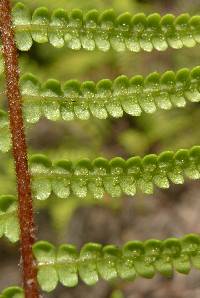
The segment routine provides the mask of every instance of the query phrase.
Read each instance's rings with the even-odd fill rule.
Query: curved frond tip
[[[50,292],[54,290],[59,282],[68,287],[75,287],[78,283],[78,275],[82,281],[88,285],[93,285],[98,282],[99,278],[109,281],[119,277],[126,280],[133,280],[138,277],[153,278],[156,272],[168,277],[172,276],[174,271],[184,274],[188,274],[192,266],[200,271],[200,236],[197,234],[189,234],[179,239],[175,238],[169,238],[163,241],[154,239],[147,240],[143,242],[139,241],[130,241],[124,245],[121,249],[114,245],[107,245],[103,247],[99,244],[95,243],[89,243],[83,246],[79,253],[75,246],[66,244],[62,245],[57,248],[48,242],[44,241],[40,241],[33,246],[33,251],[38,264],[38,281],[41,287],[45,291]]]
[[[33,41],[40,43],[44,43],[49,42],[54,46],[59,48],[65,45],[70,48],[76,50],[83,48],[90,51],[94,50],[96,47],[102,51],[108,51],[111,47],[117,51],[123,51],[127,49],[134,52],[138,52],[142,50],[150,52],[154,49],[163,51],[170,47],[177,49],[184,47],[193,47],[200,42],[200,15],[191,17],[188,13],[182,14],[177,17],[171,14],[164,15],[163,17],[156,13],[147,16],[142,13],[134,15],[127,13],[117,16],[113,10],[108,10],[101,13],[96,10],[91,10],[85,13],[78,9],[74,9],[69,13],[62,9],[57,9],[50,13],[46,7],[40,7],[35,10],[32,15],[27,7],[22,3],[17,3],[12,12],[17,45],[20,50],[26,51],[31,48]]]
[[[71,195],[81,198],[85,198],[88,196],[98,199],[102,199],[106,193],[113,197],[119,197],[123,194],[134,196],[138,190],[146,194],[152,194],[154,190],[154,185],[160,188],[169,188],[171,182],[177,184],[183,184],[185,177],[192,179],[200,179],[200,146],[195,146],[190,149],[181,149],[176,152],[170,151],[166,151],[158,155],[154,154],[147,155],[143,158],[138,156],[132,157],[126,161],[118,156],[109,161],[103,158],[98,158],[92,161],[85,159],[81,160],[77,163],[73,164],[68,160],[64,160],[53,163],[44,155],[34,155],[30,160],[30,166],[32,177],[32,189],[35,197],[40,200],[46,200],[52,193],[59,198],[67,198]]]
[[[23,289],[19,287],[10,287],[8,288],[7,288],[4,290],[3,291],[0,295],[0,298],[25,298]]]

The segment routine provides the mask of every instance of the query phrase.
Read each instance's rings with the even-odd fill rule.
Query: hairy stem
[[[23,283],[25,295],[26,298],[38,298],[39,294],[37,282],[37,270],[32,251],[32,246],[35,241],[35,234],[36,232],[34,220],[33,208],[31,191],[30,176],[28,168],[27,155],[27,150],[22,112],[22,102],[19,87],[18,57],[14,39],[14,33],[12,29],[11,10],[9,0],[0,0],[0,23],[1,35],[3,46],[3,53],[5,61],[5,65],[7,86],[7,94],[9,107],[10,121],[10,127],[12,136],[13,152],[17,179],[19,204],[18,212],[20,225],[22,266],[23,270]]]

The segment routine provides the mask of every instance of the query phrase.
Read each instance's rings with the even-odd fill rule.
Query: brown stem
[[[5,65],[7,88],[7,94],[9,107],[10,121],[10,127],[12,136],[13,152],[17,179],[19,207],[18,208],[18,213],[20,225],[20,235],[23,275],[23,283],[25,295],[26,298],[38,298],[39,294],[37,282],[37,270],[32,251],[32,246],[35,241],[35,236],[36,232],[34,220],[33,207],[31,192],[30,174],[29,174],[27,158],[27,150],[23,120],[22,111],[22,104],[19,86],[19,80],[18,59],[17,50],[15,45],[14,34],[12,27],[10,0],[0,0],[0,27],[3,46],[3,53],[5,61]]]

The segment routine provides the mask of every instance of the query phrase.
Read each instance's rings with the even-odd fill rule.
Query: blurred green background
[[[79,247],[86,242],[94,241],[104,244],[112,243],[120,245],[126,241],[136,239],[142,240],[155,237],[162,239],[171,236],[179,236],[191,232],[199,232],[200,184],[196,182],[188,182],[183,186],[173,186],[167,191],[156,190],[155,196],[146,197],[139,194],[134,198],[124,198],[113,200],[106,196],[102,202],[73,198],[66,200],[58,200],[53,197],[45,203],[36,203],[36,215],[39,227],[39,239],[49,240],[57,244],[64,242],[69,242],[75,244]],[[120,119],[98,120],[93,118],[89,121],[53,122],[43,119],[34,126],[27,127],[27,139],[29,147],[29,153],[44,153],[54,160],[65,158],[75,161],[85,157],[92,159],[99,156],[110,158],[117,156],[127,158],[134,155],[144,155],[150,153],[156,153],[169,149],[187,148],[200,143],[200,131],[199,127],[200,113],[200,104],[188,104],[185,109],[176,109],[169,111],[160,111],[151,115],[145,114],[137,118],[126,116]],[[31,72],[39,77],[43,81],[49,78],[54,78],[64,82],[69,79],[88,80],[98,81],[103,78],[113,79],[119,75],[124,74],[130,77],[136,74],[146,75],[153,71],[163,72],[170,69],[177,70],[183,67],[191,68],[199,64],[200,54],[200,45],[190,49],[173,50],[169,48],[166,52],[138,53],[127,52],[117,53],[111,50],[105,54],[97,50],[93,52],[82,51],[73,51],[66,48],[56,49],[49,45],[42,45],[34,44],[30,52],[20,54],[20,71],[25,72]],[[139,298],[200,297],[199,273],[194,271],[187,277],[177,275],[168,280],[157,276],[151,281],[139,280],[133,283],[124,283],[117,281],[110,284],[100,282],[97,286],[90,288],[82,284],[75,289],[64,289],[61,285],[55,293],[44,297],[71,298]],[[127,11],[132,13],[141,12],[148,14],[154,12],[159,12],[163,15],[168,12],[177,14],[188,11],[191,15],[200,13],[200,0],[194,0],[64,0],[24,0],[32,10],[37,7],[45,5],[51,9],[59,7],[69,10],[73,8],[80,8],[84,11],[95,8],[102,11],[106,8],[114,8],[118,14]],[[19,274],[17,266],[18,256],[15,246],[10,246],[6,240],[0,240],[0,256],[1,272],[0,285],[1,289],[9,285],[19,282]],[[11,154],[0,154],[0,194],[15,194],[15,179]],[[12,1],[13,5],[18,1]]]

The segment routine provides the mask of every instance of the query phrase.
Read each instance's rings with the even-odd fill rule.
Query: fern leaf
[[[177,184],[183,184],[185,177],[192,179],[200,179],[200,146],[195,146],[190,149],[181,149],[176,152],[170,151],[163,152],[159,155],[152,154],[147,155],[143,158],[136,156],[131,158],[126,161],[120,157],[116,157],[109,161],[103,158],[98,158],[93,161],[86,159],[80,160],[77,164],[73,164],[68,160],[63,160],[53,163],[45,155],[35,155],[30,158],[30,167],[32,178],[32,189],[35,198],[39,200],[46,200],[53,194],[59,198],[66,199],[71,195],[80,198],[86,198],[88,195],[96,199],[102,199],[106,193],[113,197],[119,197],[123,194],[130,196],[134,196],[138,190],[146,194],[152,194],[154,190],[154,185],[160,188],[169,188],[171,182]],[[12,242],[18,241],[19,237],[19,228],[17,214],[17,200],[12,196],[0,196],[0,238],[4,235]],[[72,279],[68,281],[72,283],[76,278],[72,276]]]
[[[184,107],[187,101],[192,102],[200,102],[200,67],[198,66],[191,70],[185,68],[178,71],[176,74],[172,71],[168,71],[161,75],[155,72],[144,78],[138,75],[129,79],[125,76],[120,76],[113,81],[107,80],[101,80],[96,84],[91,81],[80,83],[74,80],[67,81],[63,86],[56,80],[49,80],[42,85],[35,76],[26,73],[21,79],[21,90],[24,102],[24,111],[26,120],[32,123],[37,122],[40,117],[44,116],[51,120],[57,120],[61,118],[64,120],[72,120],[75,118],[85,120],[89,119],[91,115],[100,119],[105,119],[109,116],[116,118],[122,117],[124,112],[132,116],[139,116],[143,112],[152,113],[159,109],[168,110],[174,107]]]
[[[22,288],[18,287],[10,287],[4,290],[3,291],[0,295],[0,298],[24,298],[24,292]]]
[[[53,291],[59,282],[67,287],[75,287],[78,283],[78,274],[82,281],[88,285],[93,285],[98,282],[99,278],[109,281],[119,277],[126,280],[133,280],[137,277],[153,278],[156,273],[160,273],[165,276],[170,277],[174,271],[184,274],[189,274],[191,267],[200,270],[200,236],[197,234],[189,234],[179,239],[175,238],[169,238],[162,241],[154,239],[147,240],[143,242],[139,241],[129,241],[120,249],[114,245],[107,245],[103,247],[100,244],[92,243],[85,244],[79,253],[75,246],[66,244],[60,246],[56,249],[53,245],[45,241],[36,242],[33,247],[33,251],[37,261],[38,267],[38,281],[42,289],[47,292]]]
[[[170,182],[177,184],[183,184],[185,177],[192,179],[200,179],[200,146],[195,146],[190,149],[181,149],[176,152],[168,151],[162,153],[158,155],[152,154],[148,155],[143,158],[136,156],[131,158],[126,161],[118,157],[114,158],[109,161],[103,158],[98,158],[93,161],[86,159],[81,160],[76,165],[67,160],[59,161],[53,164],[45,155],[34,155],[30,160],[30,167],[32,175],[32,189],[36,198],[40,200],[46,200],[52,193],[59,198],[68,198],[70,194],[83,199],[89,195],[97,199],[102,199],[106,192],[112,197],[120,197],[123,193],[133,197],[139,188],[144,194],[152,194],[154,190],[154,185],[160,188],[169,188]]]
[[[182,14],[177,17],[171,14],[164,15],[163,17],[156,13],[147,16],[141,13],[132,16],[129,12],[121,15],[117,16],[113,10],[107,10],[101,13],[95,10],[91,10],[84,14],[81,10],[75,9],[68,13],[62,9],[55,9],[51,15],[47,8],[43,7],[37,8],[31,15],[27,7],[21,3],[17,3],[12,12],[17,46],[21,51],[26,51],[31,48],[33,41],[40,43],[50,42],[54,46],[60,48],[66,44],[67,47],[78,51],[81,47],[89,51],[93,51],[96,47],[102,51],[108,51],[111,47],[117,51],[123,51],[127,49],[134,52],[138,52],[142,50],[150,52],[154,49],[159,51],[163,51],[170,47],[177,49],[184,47],[193,47],[200,42],[200,16],[194,16],[192,17],[188,14]]]
[[[0,197],[0,239],[3,235],[6,236],[11,242],[15,242],[19,240],[19,227],[17,215],[17,202],[14,196],[2,195]]]
[[[24,116],[27,122],[32,123],[36,123],[42,116],[55,121],[59,119],[68,120],[72,120],[76,118],[86,120],[93,116],[101,119],[105,119],[110,116],[116,118],[122,117],[124,112],[132,116],[140,116],[142,112],[152,113],[159,109],[168,110],[174,107],[180,108],[185,106],[187,102],[200,102],[200,65],[190,70],[186,68],[179,70],[176,74],[172,71],[168,71],[161,75],[155,72],[150,74],[145,78],[139,75],[133,77],[129,79],[125,76],[118,77],[113,82],[107,79],[99,81],[96,85],[93,81],[88,81],[81,83],[74,80],[67,81],[63,86],[56,80],[51,79],[42,84],[33,74],[26,74],[21,77],[20,84],[24,108]],[[10,143],[8,121],[5,112],[0,111],[0,127],[1,131],[0,138],[0,150],[4,151],[8,151],[10,147]]]

